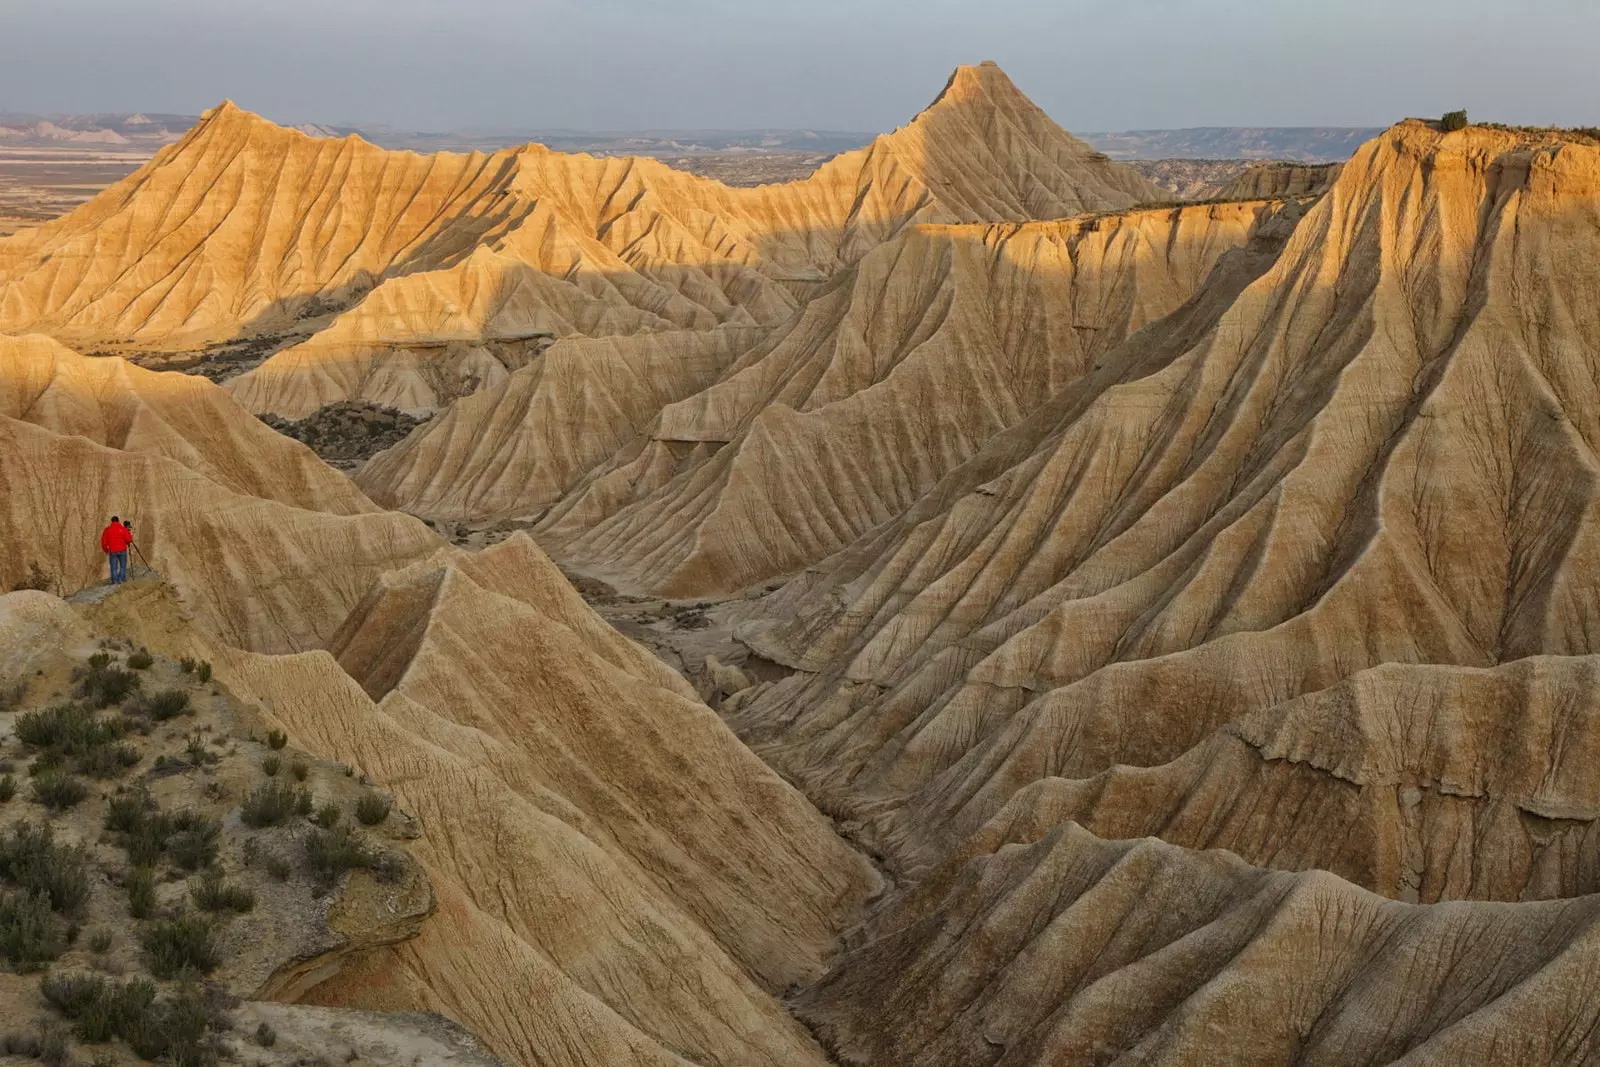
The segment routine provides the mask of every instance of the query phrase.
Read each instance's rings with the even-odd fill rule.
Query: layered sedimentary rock
[[[349,482],[328,468],[310,450],[270,430],[246,412],[224,391],[202,377],[148,371],[117,358],[87,358],[42,335],[0,336],[0,417],[20,420],[62,435],[82,437],[112,449],[166,458],[235,493],[333,514],[373,513],[380,510]],[[136,512],[140,504],[131,494],[123,511]]]
[[[1221,258],[1272,225],[1281,209],[1265,203],[1142,212],[1096,219],[994,226],[922,226],[869,254],[778,331],[632,344],[563,342],[502,387],[474,398],[377,460],[360,477],[374,498],[428,516],[481,519],[531,515],[552,508],[540,531],[564,555],[620,585],[686,596],[725,592],[820,559],[915,503],[941,476],[1080,377],[1123,339],[1189,300]]]
[[[299,743],[386,782],[426,830],[412,850],[427,866],[441,905],[418,939],[380,953],[311,996],[314,1000],[360,1006],[437,1010],[467,1025],[503,1057],[524,1063],[825,1064],[823,1053],[773,995],[820,976],[835,934],[877,888],[878,876],[797,793],[751,755],[677,675],[596,617],[537,548],[520,536],[475,556],[451,550],[379,581],[324,652],[288,657],[220,653],[221,676],[271,709]]]
[[[1587,1063],[1595,1054],[1600,998],[1593,994],[1600,897],[1532,904],[1457,903],[1415,906],[1384,900],[1322,871],[1294,875],[1251,867],[1225,852],[1192,852],[1154,841],[1105,842],[1069,823],[1030,845],[1011,845],[932,879],[872,921],[861,944],[802,1002],[801,1011],[829,1037],[846,1063],[995,1065],[1132,1064],[1173,1067],[1220,1063],[1255,1066],[1352,1064],[1453,1065],[1467,1062],[1517,1067]]]
[[[38,564],[63,595],[94,583],[106,575],[98,534],[113,513],[133,522],[140,562],[156,567],[182,591],[206,629],[241,647],[278,651],[315,647],[330,637],[378,574],[433,552],[439,540],[417,520],[378,509],[344,478],[324,465],[305,447],[275,434],[204,378],[145,371],[116,359],[85,359],[44,338],[0,339],[0,588],[10,588]]]
[[[1341,163],[1313,164],[1302,164],[1278,162],[1254,165],[1212,194],[1223,199],[1259,199],[1319,195],[1326,192],[1336,179],[1342,167]]]
[[[1385,662],[1488,667],[1536,654],[1590,655],[1600,613],[1590,575],[1596,563],[1594,341],[1594,198],[1600,151],[1547,136],[1477,130],[1449,135],[1409,122],[1367,146],[1298,225],[1278,259],[1209,323],[1178,315],[1157,323],[1102,359],[1102,372],[1057,396],[1023,429],[998,437],[911,508],[777,595],[742,635],[760,652],[801,672],[742,705],[737,727],[824,803],[869,820],[869,832],[914,869],[924,869],[1041,777],[1090,778],[1114,766],[1153,767],[1177,760],[1225,726]],[[1578,830],[1551,835],[1534,800],[1528,827],[1478,827],[1477,873],[1464,874],[1440,854],[1416,865],[1375,844],[1358,863],[1324,840],[1235,845],[1263,862],[1331,863],[1393,895],[1540,895],[1589,889]],[[1463,722],[1460,758],[1503,758],[1511,781],[1519,764]],[[1240,780],[1237,797],[1204,816],[1215,824],[1245,815],[1254,793]],[[1469,818],[1511,818],[1523,794],[1510,788]],[[1500,700],[1459,715],[1523,714],[1528,704]],[[1308,819],[1296,838],[1322,834]],[[1392,836],[1403,819],[1370,830]]]

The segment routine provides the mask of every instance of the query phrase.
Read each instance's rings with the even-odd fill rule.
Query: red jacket
[[[128,528],[119,522],[112,522],[102,533],[100,541],[102,550],[108,553],[126,552],[133,539],[131,532]]]

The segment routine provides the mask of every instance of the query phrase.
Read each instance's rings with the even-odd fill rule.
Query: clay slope
[[[921,869],[1001,809],[1018,790],[1045,777],[1088,778],[1118,764],[1147,768],[1176,760],[1222,727],[1385,662],[1489,667],[1536,654],[1581,655],[1597,652],[1595,442],[1596,279],[1600,150],[1543,136],[1479,130],[1448,135],[1408,122],[1368,145],[1299,224],[1278,259],[1208,323],[1188,314],[1164,319],[1101,359],[1102,368],[948,476],[910,512],[860,540],[771,600],[742,634],[759,651],[801,673],[742,702],[736,726],[824,805],[863,817],[900,860]],[[1506,873],[1460,875],[1441,857],[1423,875],[1438,895],[1562,892],[1587,886],[1588,874],[1527,872],[1527,841],[1484,828],[1488,850],[1474,862]],[[1327,843],[1279,840],[1259,858],[1293,865],[1339,858]],[[1374,857],[1348,869],[1388,893],[1405,889]],[[1517,713],[1516,702],[1498,701],[1462,714]]]
[[[1600,712],[1595,699],[1595,657],[1528,657],[1494,669],[1386,664],[1227,726],[1170,763],[1150,768],[1117,766],[1088,779],[1045,778],[1017,792],[964,850],[997,848],[999,841],[1037,840],[1067,820],[1109,839],[1154,836],[1185,847],[1226,849],[1255,864],[1293,870],[1324,869],[1398,900],[1430,902],[1455,899],[1538,900],[1600,892],[1600,783],[1592,772],[1600,739]]]
[[[42,335],[0,336],[0,416],[26,422],[59,434],[82,437],[113,449],[170,459],[233,493],[264,498],[301,508],[337,514],[369,513],[379,511],[354,485],[321,462],[309,449],[274,432],[235,403],[227,393],[201,377],[147,371],[117,358],[87,358]],[[129,511],[139,505],[129,498]]]
[[[278,657],[219,652],[221,676],[269,706],[299,744],[354,765],[392,789],[426,831],[413,845],[439,895],[439,911],[414,942],[385,951],[311,995],[327,1003],[438,1010],[460,1021],[512,1062],[568,1064],[825,1064],[823,1053],[773,997],[785,987],[817,978],[839,928],[878,885],[873,869],[842,843],[803,798],[751,755],[673,672],[596,617],[537,548],[521,536],[474,556],[452,550],[380,580],[324,652]]]
[[[247,332],[279,330],[358,298],[388,271],[443,266],[511,226],[518,208],[505,191],[516,163],[514,153],[422,156],[379,149],[357,138],[321,139],[279,127],[224,101],[176,143],[161,149],[147,165],[64,217],[0,240],[0,329],[45,331],[62,339],[182,348]]]
[[[375,508],[347,480],[322,464],[309,450],[270,431],[204,378],[146,372],[116,359],[86,359],[44,338],[0,338],[0,579],[0,588],[11,588],[37,562],[66,594],[106,577],[97,536],[113,513],[134,521],[140,555],[181,589],[202,624],[222,639],[243,647],[273,651],[315,647],[329,637],[379,574],[433,551],[439,542],[419,521]]]
[[[742,190],[676,171],[654,160],[563,155],[533,145],[519,152],[507,195],[521,213],[515,228],[484,243],[459,265],[389,280],[327,329],[230,384],[247,407],[297,418],[329,402],[356,397],[412,410],[434,407],[497,381],[550,338],[709,329],[721,324],[775,326],[788,320],[817,285],[914,223],[1022,220],[1125,207],[1155,194],[1141,177],[1103,159],[1051,122],[992,65],[958,69],[944,93],[909,125],[829,162],[804,181]]]
[[[1223,1063],[1250,1067],[1367,1064],[1540,1066],[1589,1064],[1599,1053],[1600,1000],[1593,993],[1600,897],[1534,904],[1461,903],[1416,906],[1386,901],[1325,873],[1290,874],[1253,868],[1224,852],[1191,853],[1156,841],[1104,842],[1070,823],[1031,845],[1011,845],[936,877],[874,920],[861,944],[803,1001],[802,1009],[852,1064],[1141,1065],[1168,1067]]]
[[[1052,123],[992,64],[958,69],[939,98],[906,127],[834,159],[805,181],[742,190],[674,170],[654,160],[563,155],[534,145],[492,154],[422,156],[382,150],[355,137],[324,140],[279,127],[225,103],[133,175],[59,221],[0,240],[0,329],[41,331],[65,340],[172,351],[240,337],[292,340],[351,308],[310,341],[290,349],[234,386],[248,408],[296,418],[332,401],[360,398],[416,411],[495,382],[551,336],[624,334],[730,323],[774,325],[787,319],[808,289],[915,222],[1017,221],[1129,206],[1156,193],[1139,175],[1102,157]]]
[[[539,529],[549,545],[620,586],[686,596],[729,591],[818,560],[912,505],[936,480],[1092,367],[1123,338],[1189,300],[1219,260],[1269,223],[1277,208],[1250,203],[1020,225],[916,227],[842,274],[784,327],[768,334],[675,339],[672,346],[563,342],[502,387],[467,401],[364,469],[360,482],[377,500],[424,515],[477,519],[549,514]]]

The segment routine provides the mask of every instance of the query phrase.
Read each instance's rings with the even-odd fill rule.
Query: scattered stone
[[[398,443],[426,420],[395,409],[359,401],[343,401],[325,406],[303,419],[291,420],[270,413],[259,415],[261,421],[279,433],[306,444],[331,466],[348,472],[356,469],[370,457]]]

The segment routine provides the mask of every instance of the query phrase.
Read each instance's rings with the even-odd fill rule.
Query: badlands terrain
[[[1600,1061],[1600,310],[1600,145],[1588,133],[1402,123],[1370,136],[1345,163],[1170,175],[1220,186],[1195,203],[1061,130],[991,64],[962,68],[911,122],[786,183],[739,188],[650,159],[563,153],[541,145],[425,155],[278,127],[227,102],[77,210],[0,240],[0,590],[0,757],[21,787],[0,803],[0,824],[43,823],[87,889],[60,903],[0,839],[0,925],[44,934],[0,936],[6,1053],[64,1043],[84,1062],[136,1062],[160,1019],[190,1018],[187,1061],[692,1065],[1575,1065]],[[104,587],[96,534],[113,512],[133,519],[140,564],[127,586]],[[217,957],[174,967],[156,949],[181,932]],[[286,915],[300,935],[264,949],[249,932]],[[159,886],[137,915],[129,886]]]

